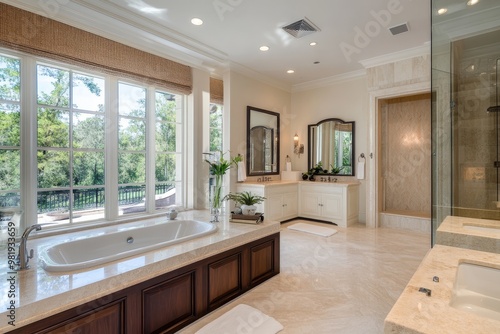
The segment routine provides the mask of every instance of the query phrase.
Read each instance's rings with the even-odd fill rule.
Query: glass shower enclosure
[[[500,0],[432,0],[432,155],[432,209],[433,245],[436,231],[442,221],[449,215],[476,218],[497,220],[500,227],[500,117],[498,75],[500,63]]]

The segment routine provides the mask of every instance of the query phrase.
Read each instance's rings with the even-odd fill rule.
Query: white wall
[[[246,158],[246,140],[247,106],[250,106],[275,112],[280,113],[280,170],[284,168],[286,154],[288,154],[285,149],[290,143],[289,141],[291,136],[289,122],[291,111],[291,93],[272,86],[252,78],[247,77],[231,70],[224,75],[224,113],[226,118],[224,121],[228,131],[229,149],[232,156],[240,153]],[[236,174],[234,169],[232,169],[230,179],[233,187],[236,180]],[[279,179],[279,176],[273,176],[273,179]]]
[[[360,154],[364,153],[366,157],[367,169],[370,162],[368,147],[369,99],[366,75],[354,78],[343,80],[324,87],[293,93],[291,99],[292,110],[289,135],[288,141],[282,140],[282,154],[289,154],[292,159],[293,170],[307,171],[307,126],[326,118],[339,118],[345,121],[355,121],[355,164]],[[360,211],[359,216],[360,222],[364,223],[366,218],[366,180],[361,180],[359,204]],[[305,145],[305,153],[299,157],[293,153],[293,144],[292,137],[296,132],[299,136],[299,141]]]

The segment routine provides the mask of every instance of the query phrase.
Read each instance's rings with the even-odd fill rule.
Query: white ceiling
[[[44,1],[18,0],[5,2],[41,14],[95,33],[184,63],[188,65],[209,70],[219,75],[229,68],[253,74],[288,88],[363,70],[362,61],[410,49],[417,50],[429,48],[430,34],[430,1],[426,0],[211,0],[170,1],[166,0],[100,0]],[[298,39],[285,32],[280,28],[305,17],[313,22],[321,31]],[[388,28],[406,22],[409,26],[410,31],[393,37]],[[195,26],[190,23],[192,17],[200,17],[205,23],[201,26]],[[266,52],[258,51],[261,45],[268,45],[271,49]],[[287,69],[293,69],[296,73],[286,74]],[[318,43],[313,47],[308,44],[313,41]],[[43,2],[52,5],[42,6]]]

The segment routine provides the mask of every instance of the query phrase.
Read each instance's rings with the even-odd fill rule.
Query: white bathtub
[[[206,222],[191,220],[176,220],[145,227],[134,228],[127,230],[60,243],[41,250],[39,256],[40,265],[47,271],[54,272],[77,270],[109,262],[167,246],[213,233],[217,231],[217,226]]]

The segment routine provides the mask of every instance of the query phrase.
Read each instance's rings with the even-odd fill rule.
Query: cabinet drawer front
[[[329,184],[324,183],[326,184],[320,184],[316,185],[312,184],[301,184],[300,192],[312,192],[317,193],[336,194],[342,194],[345,188],[342,186],[337,186],[333,183],[327,183]]]
[[[288,185],[272,186],[266,187],[266,193],[269,194],[280,194],[292,192],[296,192],[298,191],[298,187],[297,184],[292,184]]]

